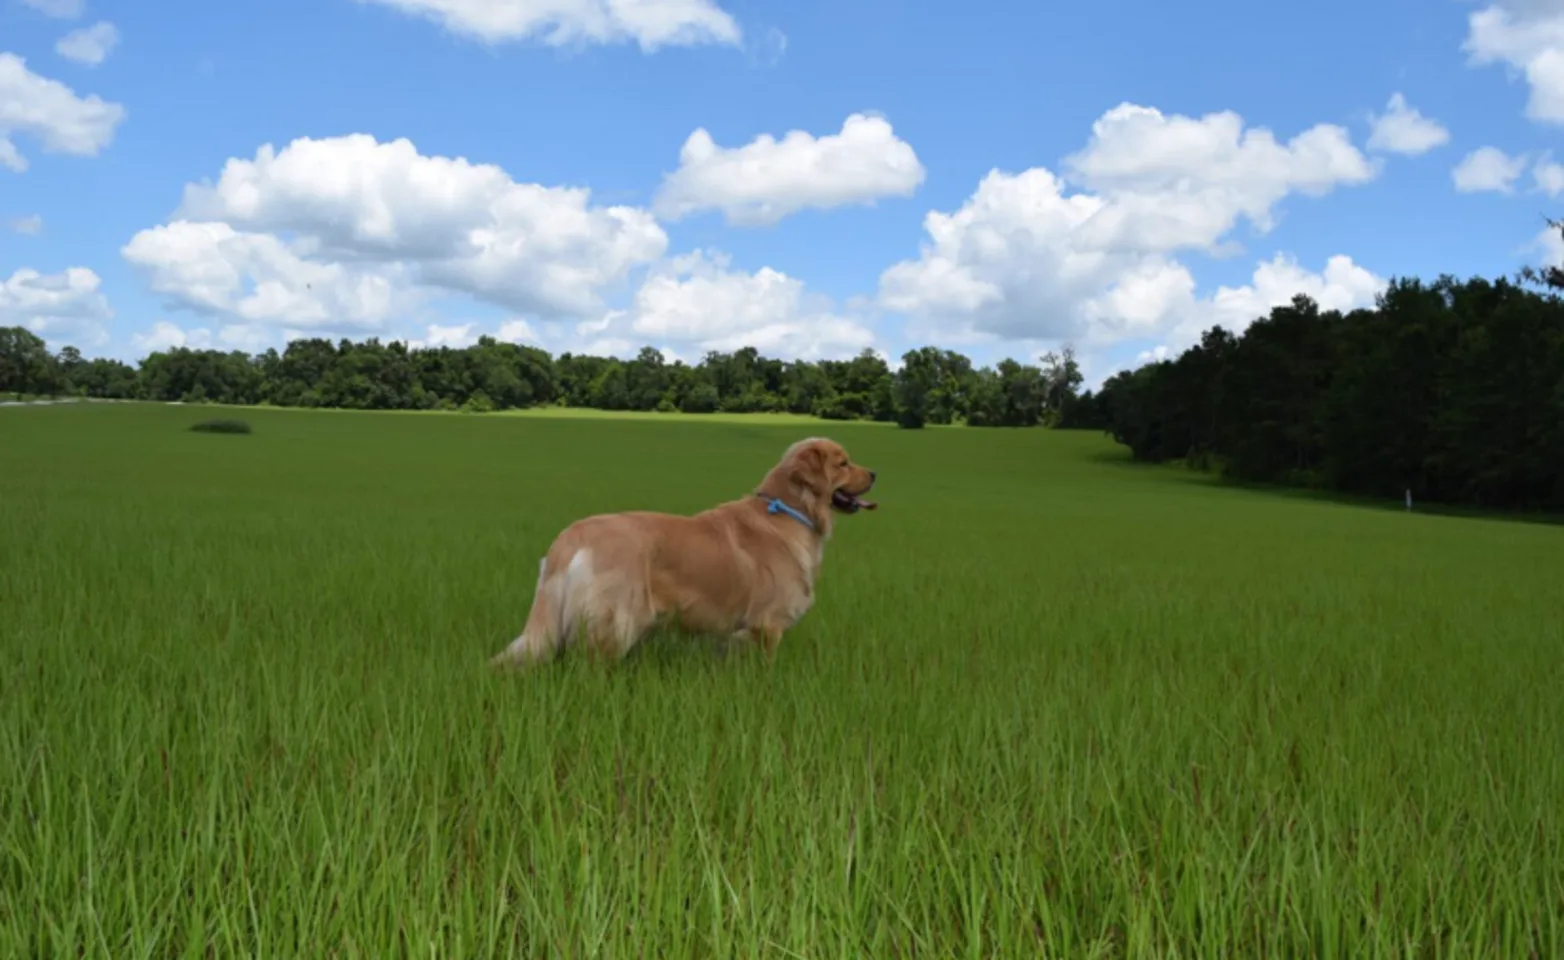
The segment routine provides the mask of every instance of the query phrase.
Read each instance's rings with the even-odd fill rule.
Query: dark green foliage
[[[229,434],[250,434],[252,430],[248,422],[235,419],[214,419],[197,423],[191,426],[190,430],[195,432]]]
[[[45,342],[35,334],[22,327],[0,328],[0,393],[17,394],[52,394],[57,386],[59,369],[55,359],[48,352]]]
[[[1399,499],[1410,488],[1415,500],[1479,507],[1548,511],[1564,511],[1564,303],[1557,293],[1508,282],[1443,277],[1431,285],[1415,280],[1394,280],[1372,310],[1326,311],[1302,295],[1254,323],[1238,338],[1217,327],[1179,357],[1116,374],[1092,400],[1114,435],[1140,461],[1183,460],[1200,467],[1217,467],[1235,480],[1314,487],[1346,493]]]

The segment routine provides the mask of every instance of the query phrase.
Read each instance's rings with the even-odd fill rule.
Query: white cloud
[[[122,253],[149,273],[155,290],[192,309],[227,313],[251,321],[305,328],[379,330],[418,300],[440,292],[462,294],[540,317],[573,319],[602,314],[604,291],[624,281],[632,269],[656,260],[666,250],[667,236],[647,211],[625,206],[591,206],[589,190],[516,183],[500,167],[420,154],[407,139],[381,143],[365,134],[318,140],[297,139],[279,151],[266,144],[251,160],[229,159],[217,182],[188,185],[175,221],[137,234]]]
[[[1546,158],[1537,162],[1533,169],[1533,173],[1536,189],[1552,198],[1556,198],[1564,193],[1564,165]]]
[[[479,338],[479,334],[476,330],[476,324],[470,323],[448,325],[430,324],[425,326],[425,336],[420,338],[410,338],[405,341],[411,349],[422,349],[448,347],[455,349],[461,349],[475,344]]]
[[[1257,265],[1248,284],[1237,287],[1220,286],[1208,297],[1195,297],[1193,283],[1166,291],[1162,299],[1148,298],[1147,303],[1156,303],[1163,316],[1177,318],[1177,322],[1162,335],[1155,359],[1168,358],[1198,342],[1203,333],[1216,325],[1238,335],[1277,306],[1287,305],[1298,295],[1309,296],[1323,310],[1344,312],[1372,306],[1388,282],[1343,254],[1328,258],[1322,271],[1315,272],[1300,266],[1294,257],[1280,253]]]
[[[1181,325],[1181,330],[1191,343],[1206,329],[1217,323],[1234,332],[1240,332],[1255,320],[1269,313],[1272,308],[1286,304],[1299,294],[1309,296],[1324,311],[1347,311],[1371,306],[1387,286],[1387,281],[1356,263],[1348,256],[1336,255],[1329,258],[1323,271],[1316,273],[1300,267],[1294,258],[1281,254],[1259,264],[1249,285],[1236,288],[1221,287],[1202,305],[1210,317]]]
[[[1209,297],[1195,299],[1192,287],[1181,291],[1165,305],[1168,312],[1180,319],[1161,337],[1162,343],[1137,355],[1136,365],[1177,357],[1179,353],[1198,342],[1204,332],[1217,325],[1239,335],[1256,320],[1268,315],[1273,308],[1286,305],[1299,294],[1311,297],[1323,311],[1337,310],[1345,313],[1354,309],[1371,307],[1388,282],[1342,254],[1328,258],[1324,270],[1316,273],[1303,268],[1290,256],[1279,254],[1257,266],[1249,284],[1237,288],[1222,286]]]
[[[85,8],[85,0],[20,0],[24,5],[42,13],[47,16],[59,19],[74,19],[82,15]]]
[[[302,243],[289,243],[269,234],[238,232],[225,223],[180,221],[138,232],[121,250],[123,257],[147,273],[153,290],[190,309],[213,316],[228,316],[247,323],[282,324],[313,330],[378,330],[408,294],[392,271],[335,262],[315,262],[301,256]]]
[[[1107,112],[1093,124],[1092,138],[1085,150],[1065,159],[1073,181],[1108,198],[1106,222],[1093,225],[1110,238],[1132,226],[1131,221],[1148,221],[1160,227],[1147,243],[1157,248],[1210,247],[1243,216],[1263,233],[1273,226],[1273,208],[1291,192],[1321,197],[1339,186],[1367,183],[1377,174],[1377,167],[1353,145],[1344,127],[1319,123],[1282,144],[1268,128],[1244,126],[1243,119],[1231,110],[1192,118],[1125,103]]]
[[[1564,4],[1556,0],[1498,0],[1469,15],[1467,36],[1462,46],[1472,66],[1503,64],[1509,73],[1523,77],[1529,86],[1529,96],[1525,111],[1529,118],[1539,122],[1564,124]]]
[[[58,274],[43,274],[31,268],[19,268],[6,280],[0,282],[0,326],[24,326],[54,344],[73,343],[78,346],[99,345],[106,340],[105,321],[114,315],[101,289],[101,280],[95,272],[85,267],[71,267]]]
[[[210,332],[203,328],[186,330],[171,322],[165,320],[156,322],[150,331],[132,335],[132,342],[136,348],[144,354],[167,351],[175,348],[204,349],[210,346],[211,338]]]
[[[1089,345],[1131,337],[1154,337],[1179,322],[1178,304],[1194,301],[1194,277],[1173,255],[1186,249],[1225,255],[1232,247],[1226,239],[1242,218],[1261,234],[1273,227],[1278,204],[1292,192],[1315,196],[1373,179],[1378,168],[1353,146],[1343,128],[1318,124],[1282,144],[1265,128],[1248,128],[1230,111],[1193,119],[1126,104],[1109,111],[1095,125],[1088,147],[1063,162],[1073,181],[1091,190],[1069,190],[1064,179],[1039,166],[1016,174],[993,170],[955,213],[932,211],[924,218],[927,238],[918,258],[894,264],[880,278],[879,305],[912,319],[920,337],[951,341],[1075,339]]]
[[[1508,193],[1512,192],[1514,182],[1523,172],[1528,162],[1525,156],[1510,156],[1493,146],[1484,146],[1467,154],[1452,171],[1452,179],[1456,190],[1463,193],[1478,192],[1493,192]]]
[[[788,359],[848,357],[873,344],[876,336],[860,321],[837,310],[828,298],[810,294],[802,281],[765,266],[754,273],[731,269],[726,255],[698,251],[662,262],[650,272],[627,310],[609,312],[599,319],[576,325],[572,348],[592,352],[632,355],[643,345],[654,344],[666,353],[698,355],[708,350],[730,351],[749,345],[768,356]]]
[[[1531,249],[1538,252],[1542,259],[1542,266],[1564,268],[1564,236],[1558,228],[1550,226],[1538,233],[1530,245]]]
[[[28,163],[13,143],[6,137],[0,134],[0,165],[16,173],[24,173],[28,168]]]
[[[496,339],[506,342],[534,345],[540,344],[539,337],[530,324],[523,320],[517,320],[513,319],[502,324],[495,333]]]
[[[183,328],[167,320],[159,320],[150,331],[131,335],[132,344],[143,354],[183,347],[194,350],[218,349],[239,350],[254,354],[277,344],[280,338],[263,326],[240,324],[230,324],[222,326],[215,336],[206,327]]]
[[[739,45],[743,36],[736,21],[712,0],[359,0],[365,3],[375,3],[434,21],[453,33],[491,43],[539,38],[551,47],[634,42],[646,53],[664,47],[706,44]]]
[[[1437,121],[1423,116],[1418,110],[1410,106],[1401,92],[1395,92],[1389,99],[1385,113],[1372,116],[1372,130],[1366,146],[1371,150],[1414,156],[1423,154],[1448,142],[1450,138],[1448,130]]]
[[[662,218],[675,220],[702,210],[722,210],[729,223],[747,226],[769,225],[805,208],[826,209],[847,205],[866,205],[884,197],[912,195],[925,178],[925,171],[911,146],[896,136],[890,123],[881,117],[858,113],[849,116],[838,133],[816,137],[803,130],[790,131],[779,140],[764,133],[744,147],[719,148],[704,127],[693,132],[682,147],[679,169],[666,177],[653,206]]]
[[[77,63],[91,67],[100,65],[117,45],[120,39],[119,30],[109,21],[101,21],[90,26],[73,31],[57,41],[55,49],[60,56]]]
[[[26,171],[27,162],[10,138],[14,134],[25,134],[39,140],[46,151],[85,156],[95,155],[111,141],[117,127],[125,117],[125,110],[120,104],[103,101],[97,95],[80,98],[66,84],[34,74],[27,66],[23,57],[0,51],[0,164],[16,172]]]
[[[219,330],[218,340],[226,349],[257,353],[280,344],[285,346],[287,341],[307,335],[304,331],[285,330],[280,338],[276,331],[262,324],[241,324],[226,324]]]
[[[12,231],[21,235],[34,236],[42,233],[44,222],[41,216],[37,214],[11,219],[8,225]]]

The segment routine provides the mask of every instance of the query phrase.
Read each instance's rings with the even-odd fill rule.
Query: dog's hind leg
[[[576,617],[582,628],[584,645],[594,658],[616,660],[628,653],[655,625],[657,617],[647,583],[636,571],[621,568],[595,569],[591,578],[583,580],[576,609]]]
[[[624,588],[617,596],[601,598],[605,601],[595,612],[587,631],[587,643],[594,656],[610,660],[622,658],[649,632],[656,622],[656,616],[642,590]]]

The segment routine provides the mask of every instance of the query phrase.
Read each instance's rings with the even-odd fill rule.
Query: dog
[[[553,657],[567,643],[582,638],[592,655],[621,658],[658,624],[673,620],[690,632],[727,635],[759,644],[770,661],[783,635],[810,609],[825,544],[831,537],[835,515],[876,509],[878,504],[862,499],[876,483],[877,473],[853,462],[840,444],[825,438],[809,438],[792,444],[751,494],[690,516],[641,511],[594,515],[574,522],[557,536],[541,561],[533,602],[521,634],[490,661],[496,667],[527,665]]]

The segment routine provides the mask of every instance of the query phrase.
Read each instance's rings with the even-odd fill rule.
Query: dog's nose
[[[877,472],[871,469],[869,472],[871,483],[875,482],[877,478]]]

